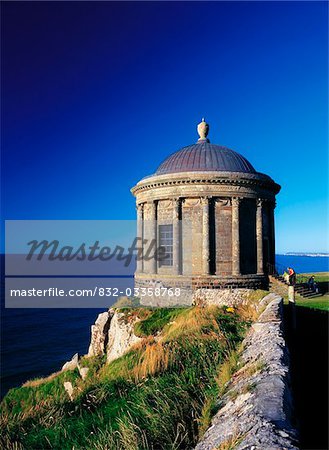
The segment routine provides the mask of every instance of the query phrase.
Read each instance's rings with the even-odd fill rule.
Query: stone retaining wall
[[[232,448],[239,450],[297,449],[297,434],[293,418],[293,410],[289,371],[289,356],[283,335],[283,299],[275,294],[270,294],[265,298],[269,302],[265,310],[251,328],[243,343],[243,350],[240,360],[240,369],[235,373],[218,405],[219,409],[217,413],[213,418],[211,426],[197,445],[195,450],[212,450]]]
[[[265,275],[260,275],[254,274],[250,275],[230,276],[206,275],[192,275],[188,276],[178,275],[170,275],[161,273],[163,274],[135,274],[135,288],[147,288],[152,286],[156,283],[168,288],[188,288],[192,290],[201,289],[252,289],[260,289],[268,287],[268,277]]]

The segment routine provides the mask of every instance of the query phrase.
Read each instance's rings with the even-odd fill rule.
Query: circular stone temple
[[[252,288],[267,287],[269,275],[275,262],[275,243],[274,220],[275,196],[281,189],[268,175],[257,172],[248,160],[238,153],[223,146],[211,144],[207,137],[210,126],[203,119],[197,128],[200,137],[196,143],[183,148],[172,154],[162,162],[154,174],[144,178],[131,190],[136,199],[137,207],[137,235],[139,243],[139,253],[142,257],[138,258],[135,279],[135,287],[148,287],[157,283],[164,287],[209,288]],[[154,248],[160,250],[154,258]]]

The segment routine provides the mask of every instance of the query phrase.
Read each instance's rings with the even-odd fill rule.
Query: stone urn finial
[[[209,125],[206,123],[204,118],[202,118],[202,121],[198,124],[197,129],[198,133],[200,137],[198,140],[199,141],[207,140],[207,136],[209,131]]]

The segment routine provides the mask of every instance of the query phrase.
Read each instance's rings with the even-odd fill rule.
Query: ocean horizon
[[[97,316],[103,309],[8,309],[4,308],[4,273],[2,273],[1,294],[2,325],[1,330],[2,345],[1,350],[1,399],[9,389],[20,385],[30,379],[46,376],[61,369],[62,365],[76,353],[82,355],[87,353],[89,344],[91,327]],[[280,268],[291,266],[299,273],[312,273],[329,271],[329,257],[282,255],[276,254],[276,262]]]
[[[276,254],[276,263],[279,269],[285,267],[292,266],[297,273],[325,272],[329,271],[329,256],[303,256],[283,254]]]

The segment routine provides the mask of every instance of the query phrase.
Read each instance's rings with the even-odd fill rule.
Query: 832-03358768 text
[[[77,296],[78,297],[117,297],[121,296],[134,297],[159,297],[164,296],[175,297],[179,297],[181,293],[180,288],[171,288],[161,287],[151,288],[153,287],[145,288],[128,288],[122,289],[110,287],[97,287],[97,286],[92,289],[72,289],[66,290],[55,287],[51,287],[47,289],[38,289],[34,288],[30,289],[10,289],[10,297],[63,297],[68,296],[73,297]]]

